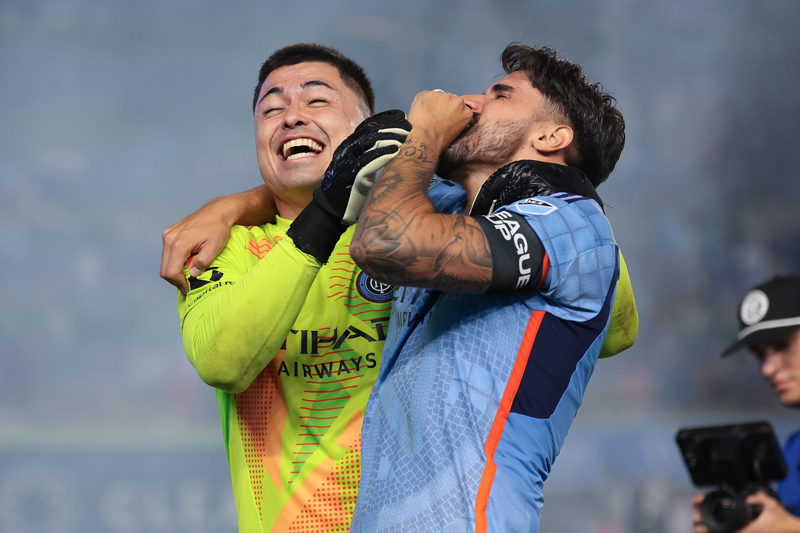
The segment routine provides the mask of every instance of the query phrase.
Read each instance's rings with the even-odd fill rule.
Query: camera
[[[700,506],[701,519],[711,533],[732,533],[741,529],[761,513],[760,506],[747,504],[746,497],[758,491],[763,491],[777,498],[773,483],[786,477],[787,467],[772,427],[767,421],[738,424],[679,429],[676,440],[694,485],[699,487],[716,486],[716,489],[706,494]]]

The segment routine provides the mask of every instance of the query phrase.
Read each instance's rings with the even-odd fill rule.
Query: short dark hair
[[[362,68],[356,63],[333,48],[314,43],[298,43],[278,49],[264,62],[260,70],[253,98],[253,113],[255,110],[262,85],[271,72],[281,67],[294,65],[307,62],[321,62],[329,64],[337,68],[345,84],[357,94],[368,107],[370,114],[374,114],[375,98],[371,83]]]
[[[559,57],[556,51],[548,47],[535,48],[521,43],[510,43],[503,52],[501,57],[503,68],[507,74],[519,71],[526,72],[533,86],[545,97],[553,119],[571,127],[574,133],[573,142],[564,155],[566,164],[582,170],[595,187],[606,180],[618,161],[625,142],[625,123],[621,113],[615,106],[617,101],[611,94],[604,92],[601,83],[590,83],[582,71],[581,66]]]

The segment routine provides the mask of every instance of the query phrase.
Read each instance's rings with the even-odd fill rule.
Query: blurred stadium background
[[[795,0],[632,1],[410,0],[401,3],[143,0],[0,0],[0,263],[4,277],[0,287],[0,532],[65,533],[234,532],[235,514],[213,390],[199,381],[181,349],[175,291],[158,277],[161,231],[211,198],[260,184],[253,146],[251,99],[259,65],[274,48],[304,40],[332,45],[361,62],[375,83],[379,109],[407,108],[417,90],[439,88],[456,93],[482,92],[500,74],[499,53],[511,41],[554,46],[616,95],[628,123],[628,143],[615,172],[599,190],[630,268],[642,321],[636,347],[598,365],[584,403],[546,488],[542,533],[677,533],[691,530],[688,497],[694,493],[673,440],[678,427],[760,419],[772,420],[781,438],[799,425],[797,414],[783,410],[761,382],[754,361],[744,354],[722,361],[717,355],[736,333],[735,308],[744,290],[778,272],[800,271],[800,178],[800,98],[800,3]]]

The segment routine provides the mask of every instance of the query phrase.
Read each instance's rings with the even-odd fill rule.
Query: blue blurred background
[[[510,41],[553,46],[616,95],[627,122],[628,144],[612,177],[599,189],[630,269],[642,320],[638,342],[630,351],[599,363],[583,405],[546,488],[542,533],[689,532],[689,496],[694,493],[673,440],[679,426],[771,419],[782,439],[799,424],[797,414],[781,408],[761,380],[755,361],[744,353],[722,361],[717,355],[736,333],[735,308],[746,288],[775,274],[800,270],[800,182],[795,174],[800,165],[800,3],[795,0],[633,1],[629,0],[374,2],[303,2],[180,0],[0,0],[0,262],[4,276],[0,288],[0,532],[234,532],[235,513],[213,390],[201,382],[185,358],[180,340],[175,290],[158,277],[162,230],[211,198],[259,185],[250,105],[259,65],[276,47],[312,40],[336,47],[362,64],[375,84],[378,109],[407,108],[417,90],[439,88],[456,93],[482,92],[501,72],[498,55]]]

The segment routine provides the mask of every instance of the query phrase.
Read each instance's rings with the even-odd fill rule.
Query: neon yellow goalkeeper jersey
[[[199,278],[189,278],[191,289],[186,298],[178,298],[185,352],[203,380],[217,389],[217,396],[241,532],[343,532],[349,529],[360,477],[360,442],[363,413],[380,365],[380,357],[388,323],[393,287],[372,280],[356,266],[348,254],[353,227],[344,234],[325,266],[298,250],[286,235],[290,221],[279,218],[276,223],[257,227],[235,227],[226,249]]]

